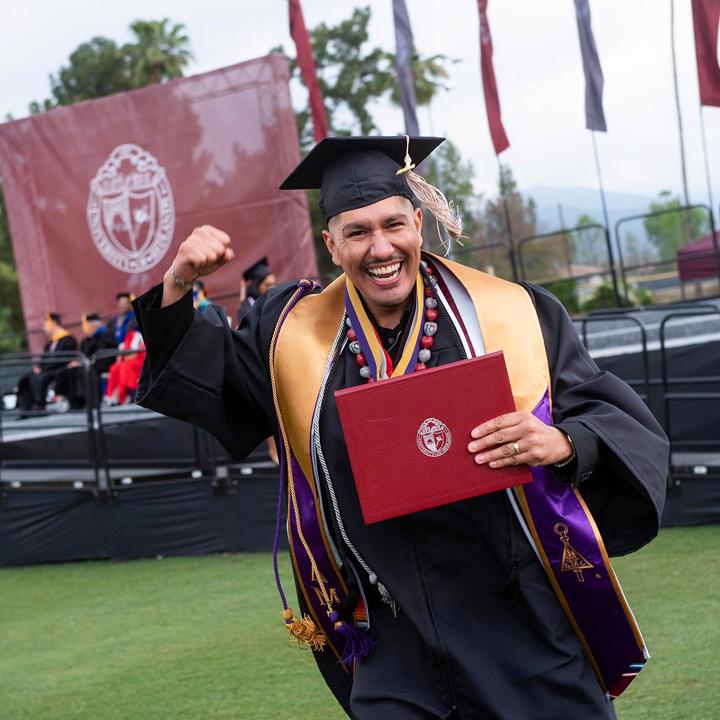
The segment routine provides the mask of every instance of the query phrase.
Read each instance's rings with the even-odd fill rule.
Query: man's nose
[[[384,230],[385,229],[378,229],[372,233],[372,254],[376,257],[381,258],[392,257],[395,253],[395,249]]]

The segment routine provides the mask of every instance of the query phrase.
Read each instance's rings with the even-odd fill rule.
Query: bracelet
[[[174,284],[179,288],[186,291],[192,290],[194,283],[194,279],[188,282],[181,279],[177,274],[173,260],[170,268]]]
[[[565,467],[571,464],[576,458],[576,452],[574,444],[570,436],[562,431],[565,435],[570,445],[572,451],[570,456],[566,459],[560,462],[553,464],[552,467],[560,469]]]

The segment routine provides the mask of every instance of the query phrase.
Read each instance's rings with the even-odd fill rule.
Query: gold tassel
[[[290,608],[286,608],[283,612],[283,616],[290,638],[300,646],[308,646],[314,651],[323,651],[327,643],[327,638],[323,631],[319,629],[308,615],[298,619]]]

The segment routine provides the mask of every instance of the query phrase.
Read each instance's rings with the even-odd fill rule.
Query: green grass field
[[[137,561],[124,563],[97,562],[0,570],[0,720],[332,720],[344,717],[322,682],[309,652],[287,647],[274,588],[269,554]],[[720,685],[717,680],[720,631],[718,554],[720,550],[720,527],[665,530],[651,546],[615,564],[654,658],[616,706],[620,720],[710,720],[720,717]]]

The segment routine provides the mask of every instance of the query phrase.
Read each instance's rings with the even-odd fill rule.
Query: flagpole
[[[513,236],[510,212],[504,187],[503,176],[503,167],[499,155],[496,155],[496,159],[499,173],[499,190],[503,205],[504,215],[510,260],[512,276],[514,281],[525,280],[523,271],[521,277],[520,269],[518,266]]]
[[[616,301],[619,301],[620,297],[619,289],[614,264],[614,260],[611,243],[610,224],[605,192],[596,140],[595,131],[591,129],[591,134],[594,157],[595,162],[604,221],[606,232],[606,237],[609,267]]]
[[[674,0],[670,0],[670,19],[671,49],[675,99],[678,123],[680,146],[680,153],[684,199],[686,206],[690,204],[687,181],[685,149],[682,117],[679,96],[679,91],[677,69],[674,28],[675,24]]]
[[[714,210],[710,169],[708,156],[704,117],[703,106],[700,104],[700,119],[701,135],[706,178],[710,211],[715,214]]]
[[[599,190],[604,221],[605,226],[609,233],[610,227],[609,218],[603,181],[596,140],[595,131],[591,129],[591,134],[594,157],[598,181]]]

